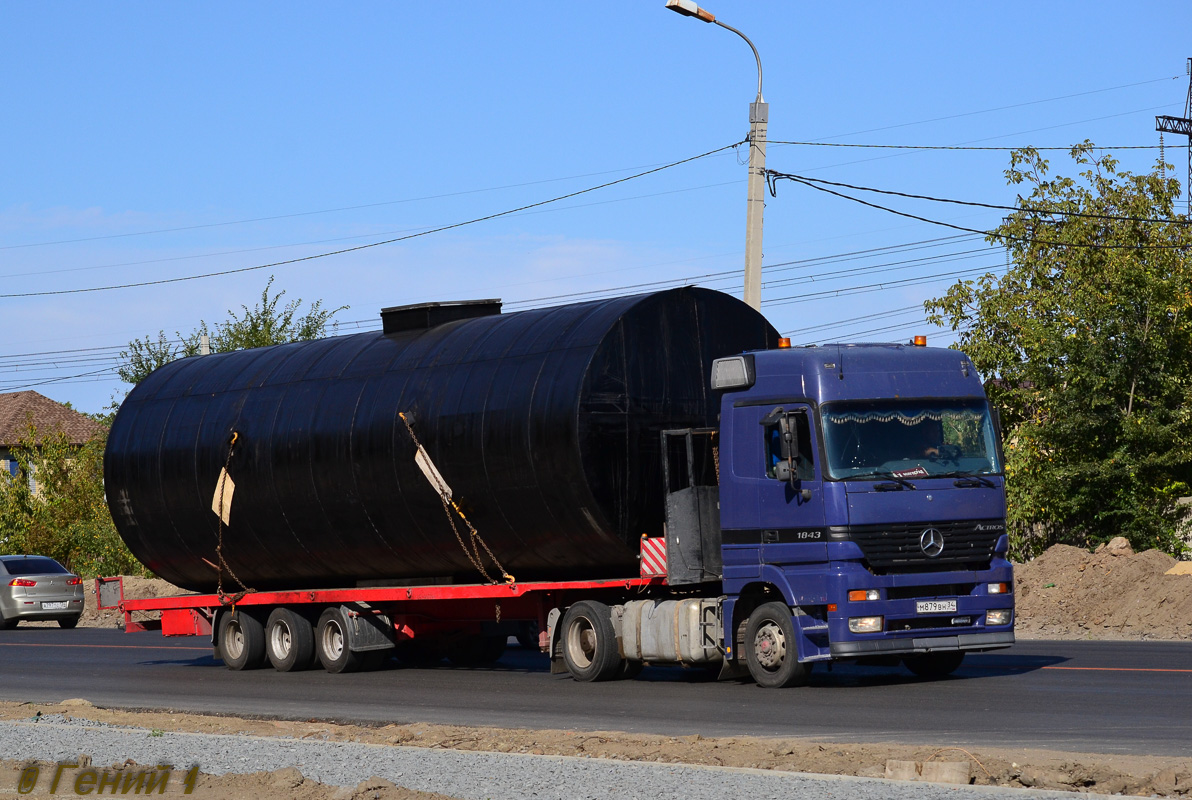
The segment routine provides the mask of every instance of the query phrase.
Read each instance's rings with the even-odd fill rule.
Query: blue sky
[[[528,205],[711,151],[744,139],[757,73],[747,45],[728,31],[668,12],[663,2],[458,4],[9,3],[1,4],[4,123],[0,137],[0,294],[11,295],[138,283],[256,266],[388,239]],[[991,4],[708,2],[707,8],[751,37],[762,55],[772,141],[910,145],[1067,146],[1087,138],[1102,146],[1157,146],[1153,117],[1184,111],[1192,11],[1188,4],[1068,2]],[[746,151],[741,147],[520,214],[338,256],[202,279],[100,292],[2,298],[5,336],[0,346],[0,390],[32,389],[92,412],[127,390],[111,373],[120,347],[139,335],[190,330],[258,298],[269,276],[292,297],[351,307],[337,315],[343,331],[378,327],[380,307],[429,300],[502,297],[510,310],[626,291],[638,284],[699,283],[739,294],[744,242]],[[1005,258],[973,237],[933,241],[957,232],[879,212],[784,182],[765,208],[763,312],[798,342],[894,339],[928,331],[937,345],[952,339],[922,322],[921,302],[944,291],[957,272],[1002,266]],[[1013,203],[1003,177],[1009,153],[997,151],[903,151],[771,144],[769,168],[849,183],[984,202]],[[892,200],[892,207],[982,230],[997,224],[998,212]],[[1117,152],[1126,169],[1148,170],[1158,154],[1154,149]],[[1063,152],[1053,154],[1055,172],[1075,172]],[[1186,171],[1185,150],[1170,150],[1180,176]]]

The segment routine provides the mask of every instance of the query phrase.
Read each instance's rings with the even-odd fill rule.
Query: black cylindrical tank
[[[238,437],[228,468],[235,487],[222,551],[232,572],[253,588],[317,588],[404,579],[480,580],[453,533],[439,498],[414,462],[415,446],[397,412],[413,412],[414,429],[460,504],[505,568],[520,580],[616,577],[636,573],[637,539],[661,530],[663,511],[660,430],[716,424],[718,406],[709,386],[710,362],[718,357],[776,345],[777,333],[761,315],[729,295],[696,287],[434,324],[430,319],[411,325],[408,311],[386,332],[372,332],[177,360],[153,372],[130,392],[114,419],[105,456],[106,493],[117,529],[133,553],[156,574],[187,589],[213,590],[219,521],[211,504],[233,431]]]

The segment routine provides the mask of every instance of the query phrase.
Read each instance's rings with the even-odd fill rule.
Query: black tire
[[[73,629],[78,625],[80,617],[75,617],[60,619],[57,621],[59,626],[64,629]]]
[[[315,647],[318,659],[326,671],[333,674],[359,671],[363,661],[361,654],[349,650],[348,623],[342,608],[334,607],[325,610],[321,615],[317,626]]]
[[[2,612],[0,612],[0,630],[10,630],[16,628],[19,622],[19,618],[8,618],[4,616]]]
[[[271,613],[265,626],[267,659],[277,671],[285,672],[305,670],[311,667],[315,660],[314,628],[308,619],[288,608],[276,608]]]
[[[946,677],[956,671],[961,665],[966,655],[964,651],[943,651],[914,656],[905,657],[903,661],[906,667],[917,676],[924,678],[937,679]]]
[[[783,688],[806,684],[810,675],[810,665],[799,663],[798,658],[796,632],[790,608],[783,602],[768,602],[756,608],[748,619],[745,636],[745,653],[749,672],[758,685],[765,688]]]
[[[469,667],[490,665],[495,663],[501,658],[505,651],[508,637],[501,635],[491,636],[469,636],[460,640],[448,651],[448,658],[454,665]]]
[[[256,617],[240,609],[221,614],[218,636],[221,656],[225,664],[229,669],[238,671],[256,669],[262,666],[265,660],[265,639],[264,626]]]
[[[568,671],[575,680],[586,682],[604,681],[616,677],[623,661],[620,655],[611,619],[611,611],[607,605],[594,601],[582,601],[571,606],[563,618],[561,640],[564,661]]]

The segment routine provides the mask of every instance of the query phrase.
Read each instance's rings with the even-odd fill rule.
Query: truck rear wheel
[[[936,679],[946,677],[959,668],[965,657],[965,651],[943,651],[908,657],[903,659],[905,665],[911,672],[920,677]]]
[[[575,680],[588,682],[609,680],[617,675],[622,663],[611,619],[611,611],[607,605],[593,601],[582,601],[571,606],[563,618],[562,631],[562,651],[567,670]]]
[[[268,659],[275,669],[282,672],[304,670],[312,666],[315,658],[314,630],[310,621],[293,610],[285,608],[277,608],[270,614],[266,627],[266,648]]]
[[[749,672],[758,685],[765,688],[783,688],[806,684],[810,675],[810,666],[799,662],[795,629],[790,608],[783,602],[768,602],[753,610],[747,622],[745,636],[745,653]]]
[[[264,628],[259,619],[241,609],[236,609],[230,612],[225,612],[220,618],[218,639],[220,646],[220,653],[225,664],[229,669],[237,671],[260,668],[265,660],[265,639]]]
[[[324,610],[319,619],[316,636],[316,651],[318,659],[326,671],[330,673],[353,672],[359,670],[362,662],[361,655],[349,650],[348,623],[341,608],[334,607]]]

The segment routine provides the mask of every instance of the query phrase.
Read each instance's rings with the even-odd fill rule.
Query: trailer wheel
[[[902,661],[911,672],[920,677],[935,679],[946,677],[959,668],[965,657],[965,651],[946,651],[906,657]]]
[[[622,663],[611,619],[611,611],[607,605],[593,601],[582,601],[571,606],[564,617],[562,627],[562,649],[567,670],[575,680],[584,682],[603,681],[616,677]]]
[[[348,625],[344,612],[338,607],[325,609],[319,618],[316,637],[316,651],[318,659],[328,673],[354,672],[360,668],[362,661],[361,655],[349,650]]]
[[[314,630],[310,621],[293,610],[285,608],[277,608],[270,614],[266,627],[266,648],[268,659],[275,669],[282,672],[305,670],[312,666],[315,658]]]
[[[221,615],[219,626],[219,635],[220,653],[225,664],[231,670],[243,670],[256,669],[262,666],[265,660],[265,639],[264,628],[259,619],[241,609],[236,609]]]
[[[798,661],[796,634],[790,608],[782,602],[768,602],[756,608],[749,617],[746,628],[745,643],[746,658],[749,672],[759,686],[766,688],[782,688],[805,684],[810,676],[810,666]]]

